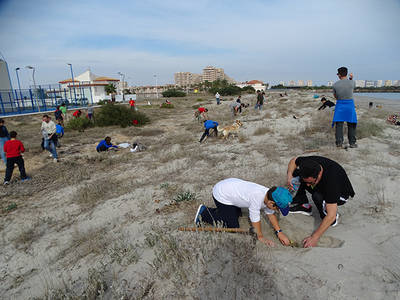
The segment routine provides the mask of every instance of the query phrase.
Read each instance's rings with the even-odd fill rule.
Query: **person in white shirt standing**
[[[41,132],[43,136],[44,140],[44,148],[48,150],[52,155],[54,162],[58,162],[58,155],[56,149],[57,142],[56,127],[55,123],[54,123],[48,115],[43,115],[42,121]]]
[[[221,104],[220,103],[220,94],[217,92],[215,95],[217,105]]]
[[[290,241],[280,228],[275,212],[280,211],[285,217],[289,212],[289,205],[292,201],[292,197],[289,191],[282,187],[274,187],[270,188],[251,182],[235,178],[228,178],[217,183],[213,188],[212,195],[217,208],[211,208],[200,204],[195,217],[196,226],[203,222],[216,225],[221,222],[224,227],[235,228],[239,228],[239,218],[241,215],[241,208],[248,208],[250,220],[257,236],[258,240],[269,246],[273,246],[274,242],[265,238],[262,233],[261,226],[260,210],[263,209],[270,222],[274,229],[277,236],[282,244],[287,246],[290,245]]]

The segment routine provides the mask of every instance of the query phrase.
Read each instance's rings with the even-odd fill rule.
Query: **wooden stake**
[[[181,231],[187,231],[198,232],[202,231],[211,232],[224,232],[235,233],[248,234],[252,234],[252,228],[251,228],[247,230],[239,228],[226,228],[208,227],[179,227],[178,230]]]

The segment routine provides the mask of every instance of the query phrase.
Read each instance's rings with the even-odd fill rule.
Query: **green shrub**
[[[181,193],[177,194],[173,200],[177,203],[182,202],[195,200],[196,198],[196,194],[189,191],[185,191],[183,192],[179,192]]]
[[[195,101],[200,102],[204,100],[201,98],[199,98]]]
[[[96,126],[107,126],[118,125],[122,127],[132,126],[130,125],[140,126],[144,125],[150,121],[148,117],[142,112],[132,110],[123,105],[120,105],[111,103],[107,103],[101,107],[99,112],[96,116]]]
[[[174,105],[172,104],[166,103],[162,103],[160,107],[162,108],[166,108],[170,109],[174,108]]]
[[[182,91],[175,89],[169,89],[163,92],[162,93],[163,97],[185,97],[186,95],[186,93]]]
[[[92,126],[92,124],[88,118],[82,116],[78,118],[73,118],[67,123],[66,128],[74,130],[78,130],[78,131],[82,132],[87,128],[91,126]]]
[[[111,101],[107,100],[101,100],[96,104],[100,105],[104,105],[108,103],[109,102]]]

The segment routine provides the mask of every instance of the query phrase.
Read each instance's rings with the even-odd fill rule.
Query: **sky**
[[[36,84],[52,84],[71,77],[68,63],[72,63],[74,75],[79,75],[89,68],[95,75],[119,78],[118,72],[125,74],[125,80],[132,86],[161,84],[174,83],[174,73],[182,71],[201,73],[203,68],[210,65],[224,69],[226,74],[237,81],[246,81],[256,79],[272,84],[292,80],[313,80],[314,84],[325,84],[330,80],[335,81],[338,67],[347,66],[356,79],[383,80],[400,78],[400,0],[249,0],[245,1],[235,0],[161,0],[131,1],[115,0],[111,1],[95,0],[76,1],[28,0],[0,0],[0,53],[7,62],[14,88],[16,85],[15,68],[20,67],[19,74],[22,88],[33,84],[32,71],[23,67],[30,65],[35,67]]]

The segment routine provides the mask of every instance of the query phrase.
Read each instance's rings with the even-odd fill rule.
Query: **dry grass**
[[[271,133],[273,133],[273,130],[269,127],[259,127],[254,131],[254,135],[259,136],[259,135],[263,135]]]

